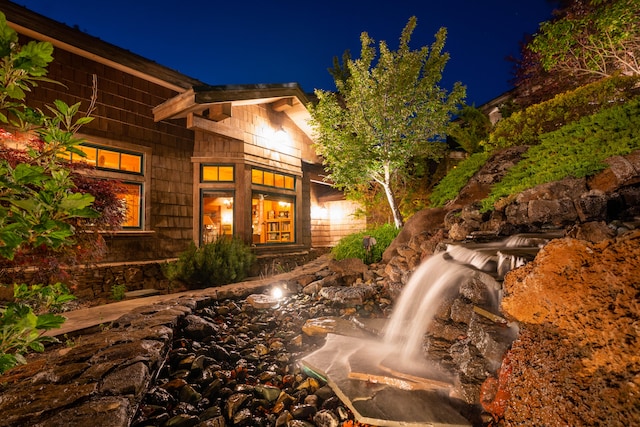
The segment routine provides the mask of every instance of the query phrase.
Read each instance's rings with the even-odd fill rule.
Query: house
[[[54,47],[54,60],[49,67],[48,77],[64,85],[41,83],[27,98],[28,103],[43,110],[57,98],[71,104],[81,102],[83,111],[87,110],[96,89],[94,120],[81,129],[87,160],[96,166],[96,178],[120,180],[127,188],[122,195],[127,207],[127,219],[122,230],[107,236],[108,250],[105,262],[154,262],[176,257],[193,241],[200,245],[224,236],[237,236],[253,246],[259,258],[295,256],[309,252],[313,247],[333,246],[341,237],[365,227],[365,220],[356,220],[350,214],[356,208],[324,182],[321,161],[314,152],[307,105],[314,99],[296,83],[231,86],[212,86],[7,1],[0,1],[0,10],[24,41],[32,39],[51,42]]]

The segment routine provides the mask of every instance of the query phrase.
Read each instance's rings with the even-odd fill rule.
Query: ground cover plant
[[[531,147],[524,155],[522,160],[508,171],[504,178],[494,185],[488,197],[481,202],[484,211],[492,210],[494,205],[499,199],[509,197],[537,185],[563,179],[568,177],[579,178],[592,175],[606,168],[605,159],[615,155],[625,155],[640,148],[640,99],[637,98],[625,104],[609,108],[590,116],[585,117],[556,131],[544,134],[540,138],[540,144]]]
[[[454,199],[472,176],[486,163],[490,156],[490,152],[483,152],[473,154],[461,162],[453,169],[435,186],[433,192],[429,195],[430,207],[442,207],[449,201]]]
[[[538,144],[540,135],[556,130],[581,118],[595,113],[616,104],[623,104],[635,96],[638,90],[636,86],[639,79],[635,76],[615,76],[598,81],[558,95],[547,101],[532,105],[523,110],[514,113],[508,117],[497,122],[488,139],[482,143],[488,151],[520,145],[533,145]]]
[[[382,255],[386,249],[397,236],[400,230],[392,224],[383,224],[383,225],[360,232],[351,234],[342,238],[332,249],[331,253],[337,261],[348,258],[359,258],[366,264],[370,264],[378,262],[382,259]],[[369,250],[365,245],[365,239],[368,239],[369,244],[372,243],[371,238],[375,239],[375,244],[369,246]]]

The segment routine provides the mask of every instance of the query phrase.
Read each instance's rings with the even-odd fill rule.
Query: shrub
[[[192,287],[201,287],[218,286],[241,281],[246,278],[251,266],[255,261],[255,257],[250,248],[239,239],[235,238],[221,238],[212,243],[205,244],[198,248],[193,241],[188,249],[180,255],[177,262],[163,264],[163,273],[170,280],[180,280]]]
[[[579,178],[592,175],[606,168],[605,159],[615,155],[624,155],[640,148],[640,98],[636,98],[626,104],[609,108],[591,116],[585,117],[556,131],[541,136],[539,145],[530,148],[519,163],[510,169],[503,179],[494,186],[488,198],[482,201],[483,211],[492,210],[495,202],[501,198],[511,196],[534,186],[570,177]]]
[[[488,150],[492,151],[496,149],[522,145],[534,145],[538,143],[540,135],[556,130],[585,116],[591,115],[602,109],[617,104],[622,104],[633,97],[638,77],[611,77],[556,96],[552,99],[529,107],[521,111],[515,112],[509,117],[498,122],[485,143]]]
[[[392,224],[385,224],[378,227],[346,236],[340,240],[336,246],[331,251],[335,259],[339,260],[349,258],[358,258],[367,264],[378,262],[382,259],[382,254],[395,238],[398,234],[400,230]],[[368,236],[376,239],[376,244],[371,247],[369,251],[366,251],[363,242],[364,238]]]
[[[67,286],[59,281],[57,283],[50,285],[35,284],[31,285],[23,284],[14,284],[14,298],[32,307],[35,313],[45,313],[50,312],[52,313],[64,311],[64,305],[76,299],[70,292]]]
[[[480,153],[476,153],[461,162],[444,177],[435,187],[429,198],[431,207],[439,207],[443,206],[449,201],[454,199],[469,180],[486,162],[491,155],[487,151]]]

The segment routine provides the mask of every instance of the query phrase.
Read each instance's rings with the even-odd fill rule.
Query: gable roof
[[[5,15],[9,26],[19,33],[37,40],[50,42],[54,47],[60,48],[139,77],[179,92],[191,87],[204,84],[202,82],[122,48],[118,47],[86,33],[51,19],[8,1],[0,1],[0,9]]]
[[[269,104],[277,111],[282,111],[304,132],[311,138],[312,132],[308,122],[310,115],[306,107],[312,99],[314,95],[306,94],[297,83],[234,85],[224,85],[212,86],[148,59],[83,32],[8,1],[0,0],[0,10],[5,14],[8,24],[19,33],[35,39],[50,42],[55,47],[63,49],[176,91],[177,95],[153,109],[154,119],[158,121],[185,117],[190,113],[208,110],[214,114],[221,114],[220,119],[224,118],[225,113],[232,105]]]

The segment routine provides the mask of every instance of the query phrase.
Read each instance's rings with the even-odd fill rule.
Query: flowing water
[[[517,235],[500,242],[449,244],[444,252],[434,254],[415,270],[404,288],[384,329],[382,339],[359,338],[329,334],[323,347],[303,359],[303,365],[327,379],[331,386],[361,422],[382,426],[411,425],[471,426],[470,420],[479,418],[472,413],[477,406],[482,380],[499,367],[505,352],[517,334],[517,328],[499,316],[501,292],[500,280],[512,269],[532,260],[540,248],[551,237]],[[459,402],[470,405],[467,413],[460,410]]]
[[[527,235],[513,235],[501,241],[479,244],[448,244],[446,251],[433,255],[416,269],[403,290],[385,329],[383,341],[395,355],[395,360],[409,364],[414,360],[422,357],[424,337],[439,307],[439,302],[457,292],[461,282],[477,271],[488,273],[501,280],[507,272],[526,263],[533,258],[541,246],[549,240],[549,236]],[[499,307],[499,292],[487,289],[488,293],[492,298],[490,310],[497,311]]]

